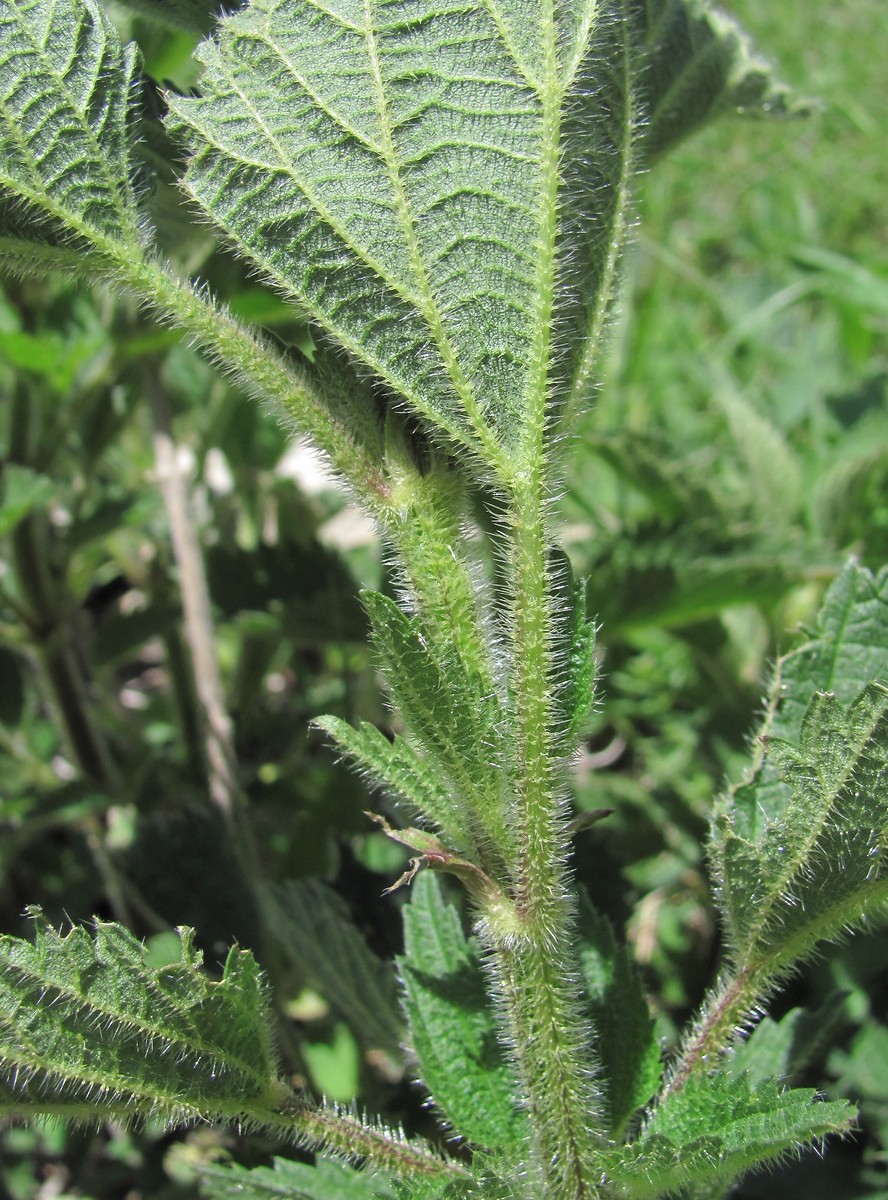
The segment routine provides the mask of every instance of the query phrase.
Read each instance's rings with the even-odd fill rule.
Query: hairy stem
[[[166,266],[149,258],[128,258],[121,247],[113,246],[116,276],[122,284],[201,345],[219,366],[255,395],[278,404],[307,433],[378,519],[389,511],[390,491],[378,458],[350,429],[346,420],[335,412],[336,397],[327,397],[315,379],[234,318],[227,310],[186,280],[178,277]]]
[[[513,868],[513,891],[517,922],[499,938],[492,922],[490,928],[499,971],[511,1047],[537,1138],[537,1157],[544,1180],[544,1194],[558,1200],[589,1200],[600,1195],[594,1163],[596,1097],[591,1081],[591,1055],[583,1023],[571,935],[573,912],[565,866],[566,838],[558,772],[551,759],[550,664],[551,617],[547,559],[544,482],[542,468],[517,483],[510,515],[513,562],[513,703],[516,714],[516,756],[519,766],[513,820],[517,859]]]

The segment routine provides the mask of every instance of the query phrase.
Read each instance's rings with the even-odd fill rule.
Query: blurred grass
[[[627,421],[644,429],[652,411],[706,404],[712,381],[706,364],[727,363],[734,377],[782,427],[790,426],[829,396],[884,372],[888,353],[888,157],[885,152],[888,100],[883,53],[887,17],[883,0],[812,0],[808,5],[774,4],[765,0],[736,0],[729,7],[789,83],[818,106],[810,117],[785,121],[754,119],[717,122],[658,166],[642,184],[638,231],[632,256],[631,291],[615,343],[609,381],[593,419],[598,426]]]

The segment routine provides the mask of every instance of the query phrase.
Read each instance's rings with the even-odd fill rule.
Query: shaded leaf
[[[649,1100],[657,1089],[662,1071],[660,1051],[654,1031],[654,1026],[637,971],[625,945],[617,945],[611,925],[583,898],[580,911],[579,946],[580,970],[589,1002],[597,1052],[605,1079],[611,1135],[618,1136],[634,1112]]]
[[[24,711],[25,699],[24,680],[21,661],[18,654],[6,647],[0,645],[0,723],[10,726],[18,725]]]
[[[8,534],[35,508],[46,504],[56,494],[57,486],[51,479],[19,464],[10,463],[3,466],[0,482],[0,537]]]
[[[333,890],[316,879],[263,887],[262,898],[268,929],[274,931],[282,952],[300,969],[366,1046],[399,1054],[402,1028],[397,1018],[397,991],[392,967],[375,956],[349,916],[346,905]]]
[[[769,1079],[787,1080],[802,1070],[830,1045],[840,1024],[845,1019],[844,994],[835,992],[814,1012],[799,1008],[793,1009],[777,1021],[766,1015],[745,1040],[734,1045],[729,1058],[724,1061],[725,1069],[735,1076],[746,1075],[753,1087]]]
[[[718,113],[740,110],[781,115],[807,111],[804,102],[793,100],[788,88],[776,79],[768,63],[754,52],[749,37],[733,19],[704,0],[636,0],[634,7],[647,58],[647,70],[640,76],[648,122],[643,144],[647,157],[659,156]]]
[[[405,991],[412,1046],[419,1063],[421,1077],[439,1108],[457,1132],[473,1143],[493,1149],[522,1147],[527,1135],[526,1119],[516,1106],[516,1082],[498,1044],[495,1021],[485,991],[478,948],[473,939],[465,939],[458,911],[444,899],[439,881],[430,873],[419,874],[413,885],[410,905],[405,907],[405,956],[399,960]]]

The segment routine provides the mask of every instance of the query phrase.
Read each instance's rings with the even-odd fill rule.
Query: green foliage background
[[[170,407],[174,439],[193,457],[193,494],[204,543],[223,676],[253,838],[268,880],[329,880],[375,949],[387,958],[402,948],[397,902],[379,897],[406,857],[365,820],[366,793],[306,726],[318,712],[386,723],[367,650],[357,586],[388,587],[376,546],[340,496],[281,470],[289,434],[216,377],[195,354],[106,294],[8,279],[0,313],[5,455],[10,456],[12,398],[28,396],[28,456],[4,469],[0,532],[5,566],[0,602],[0,923],[22,934],[24,904],[39,902],[52,923],[125,913],[162,962],[170,925],[194,925],[210,965],[237,939],[276,972],[287,1067],[336,1099],[360,1101],[429,1135],[432,1121],[397,1063],[398,1027],[363,1034],[354,999],[370,995],[366,978],[329,977],[312,947],[346,936],[321,929],[282,964],[260,940],[260,924],[216,811],[206,804],[205,772],[164,508],[154,481],[156,428],[143,396],[154,387]],[[875,569],[888,560],[888,243],[883,133],[888,120],[881,56],[884,16],[879,0],[782,5],[737,0],[730,8],[779,62],[783,75],[822,106],[809,120],[713,127],[662,164],[643,191],[627,286],[598,403],[579,432],[565,505],[576,572],[588,574],[602,629],[604,686],[577,784],[589,808],[612,803],[615,813],[578,837],[579,869],[598,906],[629,932],[665,1039],[699,999],[717,955],[719,935],[708,902],[702,848],[712,799],[742,761],[770,665],[800,621],[810,621],[828,584],[850,552]],[[860,1100],[862,1133],[828,1155],[743,1184],[742,1197],[888,1197],[888,949],[883,935],[863,936],[795,981],[776,1016],[803,1003],[818,1010],[816,1029],[799,1029],[798,1080],[829,1078],[830,1095]],[[30,1200],[44,1187],[103,1200],[125,1188],[150,1196],[193,1192],[192,1164],[229,1153],[248,1163],[270,1163],[277,1143],[201,1130],[173,1138],[148,1124],[135,1133],[8,1129],[3,1133],[0,1195]],[[60,622],[84,659],[99,742],[92,759],[72,755],[33,669],[35,651],[44,655]],[[243,314],[258,315],[285,341],[306,345],[307,332],[203,233],[168,248]],[[153,76],[188,87],[192,40],[137,19],[131,26]],[[36,553],[42,589],[24,597],[17,586]],[[104,850],[125,887],[109,889]]]

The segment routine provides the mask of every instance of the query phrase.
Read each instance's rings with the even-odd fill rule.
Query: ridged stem
[[[566,834],[559,771],[552,754],[551,673],[551,607],[547,563],[548,541],[544,507],[546,490],[542,467],[517,479],[509,514],[512,567],[513,676],[512,685],[518,774],[512,819],[517,858],[513,868],[514,922],[500,932],[492,919],[487,926],[496,961],[509,1042],[535,1134],[537,1167],[543,1179],[543,1194],[553,1200],[590,1200],[601,1195],[594,1163],[598,1135],[593,1125],[597,1098],[591,1081],[592,1059],[583,1016],[571,935],[574,913],[566,866]]]

